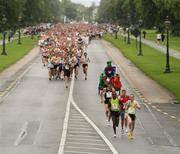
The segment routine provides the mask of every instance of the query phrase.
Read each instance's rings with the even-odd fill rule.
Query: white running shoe
[[[124,129],[121,129],[121,133],[123,136],[124,132]]]
[[[105,125],[110,126],[110,122],[106,122],[108,123]]]
[[[114,134],[114,138],[116,138],[116,134]]]
[[[125,132],[128,133],[128,128],[127,129],[126,127]]]

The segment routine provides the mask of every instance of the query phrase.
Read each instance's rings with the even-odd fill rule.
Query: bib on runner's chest
[[[111,110],[114,111],[119,111],[119,102],[118,98],[114,99],[111,99]]]

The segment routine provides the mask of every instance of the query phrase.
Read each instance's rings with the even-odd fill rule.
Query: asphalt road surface
[[[121,135],[120,128],[118,128],[117,135],[117,139],[113,138],[113,133],[112,126],[108,127],[106,125],[104,107],[100,102],[98,97],[97,90],[99,76],[110,57],[106,54],[106,50],[101,43],[102,42],[97,40],[92,42],[87,51],[91,61],[88,72],[88,79],[86,82],[80,68],[79,78],[74,83],[74,88],[72,98],[82,112],[86,114],[88,117],[83,116],[72,103],[71,105],[70,103],[67,130],[64,140],[65,144],[63,145],[64,153],[76,153],[74,154],[89,153],[93,154],[102,153],[113,153],[111,148],[107,143],[107,139],[111,145],[112,144],[119,154],[133,153],[134,154],[175,154],[180,153],[180,123],[166,117],[151,109],[143,103],[137,96],[136,99],[140,101],[142,108],[137,115],[137,121],[134,135],[136,139],[132,140],[128,140],[126,135]],[[62,140],[62,136],[64,124],[64,119],[67,114],[67,106],[69,94],[69,89],[66,89],[63,81],[48,81],[47,73],[47,69],[42,66],[40,57],[27,67],[27,71],[16,85],[1,102],[0,107],[0,154],[57,154],[60,149],[60,143]],[[128,93],[133,93],[131,87],[126,80],[122,73],[118,69],[125,89],[127,89]],[[106,143],[102,135],[90,123],[86,118],[88,118],[96,125],[106,138]]]

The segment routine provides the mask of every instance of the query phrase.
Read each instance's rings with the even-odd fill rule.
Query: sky
[[[96,5],[98,5],[100,1],[101,0],[71,0],[71,1],[76,3],[80,3],[86,6],[91,6],[92,2],[95,2]]]

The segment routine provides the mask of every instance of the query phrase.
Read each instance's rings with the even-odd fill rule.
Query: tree
[[[163,30],[164,26],[164,21],[168,15],[171,21],[172,29],[173,34],[177,34],[180,33],[179,31],[180,27],[180,0],[101,0],[100,5],[98,9],[98,21],[101,22],[105,22],[118,23],[126,27],[128,19],[127,18],[127,17],[129,13],[130,17],[131,24],[135,24],[137,23],[140,16],[143,20],[143,26],[147,28],[151,28],[155,26],[162,30]]]

